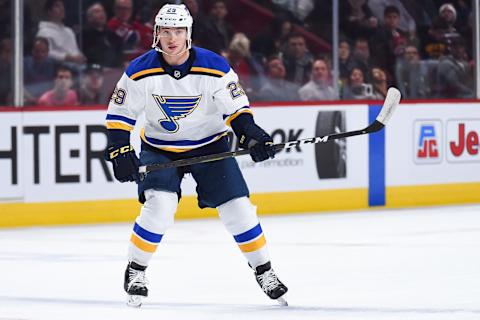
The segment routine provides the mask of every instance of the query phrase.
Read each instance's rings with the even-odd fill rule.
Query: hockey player
[[[148,173],[144,180],[140,181],[138,171],[139,163],[143,165],[168,162],[179,159],[227,151],[227,125],[231,127],[238,138],[241,147],[248,148],[253,161],[258,162],[273,158],[275,154],[271,137],[255,123],[249,103],[236,74],[222,57],[208,50],[191,46],[192,18],[185,5],[166,4],[159,11],[155,19],[153,46],[151,50],[132,61],[119,81],[110,101],[106,118],[108,136],[107,159],[112,162],[115,178],[121,182],[134,181],[138,182],[138,197],[143,206],[134,224],[128,254],[128,263],[125,273],[124,288],[128,295],[128,305],[139,307],[148,293],[145,271],[151,258],[167,229],[173,224],[175,211],[181,196],[180,183],[185,173],[190,173],[197,182],[198,203],[201,208],[217,208],[221,221],[232,235],[254,271],[256,279],[262,289],[270,298],[286,304],[282,297],[288,289],[278,278],[272,269],[264,235],[256,214],[256,208],[250,201],[248,188],[236,162],[233,158],[191,165],[187,167],[160,170]],[[137,115],[145,111],[145,127],[141,131],[142,147],[139,160],[130,144],[130,132],[136,123]]]

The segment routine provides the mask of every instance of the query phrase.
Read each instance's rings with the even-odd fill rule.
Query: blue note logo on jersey
[[[171,133],[177,132],[179,128],[178,120],[187,116],[193,112],[198,105],[203,95],[195,96],[174,97],[170,96],[161,96],[153,94],[154,99],[162,112],[164,114],[165,118],[158,120],[160,125],[166,130]]]

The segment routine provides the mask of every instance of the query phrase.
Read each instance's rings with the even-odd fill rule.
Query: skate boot
[[[146,267],[139,265],[134,262],[129,262],[125,271],[124,284],[124,289],[128,296],[127,301],[127,305],[133,307],[140,307],[144,298],[148,296],[148,288],[145,286],[148,284],[147,280],[145,276],[145,271]]]
[[[269,262],[264,264],[259,266],[255,270],[255,275],[257,282],[260,286],[263,291],[272,299],[276,300],[283,306],[289,305],[283,296],[289,289],[279,280],[274,271],[271,267],[271,263]]]

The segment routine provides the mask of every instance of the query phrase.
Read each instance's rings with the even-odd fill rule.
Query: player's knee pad
[[[177,209],[178,201],[178,197],[176,193],[151,189],[144,191],[146,200],[142,208],[140,216],[137,219],[137,223],[143,228],[151,232],[162,234],[174,223],[174,216]]]
[[[247,197],[241,197],[229,201],[217,207],[219,214],[221,220],[229,232],[233,234],[239,234],[254,227],[258,224],[258,220],[256,212],[256,208]]]

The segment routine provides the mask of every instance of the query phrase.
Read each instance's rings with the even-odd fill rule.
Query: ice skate
[[[255,270],[255,275],[257,282],[261,288],[270,298],[278,301],[281,306],[287,306],[288,304],[284,296],[288,289],[283,283],[279,280],[274,271],[271,267],[271,263],[269,262],[259,266]]]
[[[142,303],[144,298],[148,296],[148,290],[147,286],[148,282],[145,275],[145,271],[146,267],[141,266],[131,261],[127,266],[125,271],[124,284],[124,288],[128,296],[127,299],[127,305],[131,307],[140,307]]]

